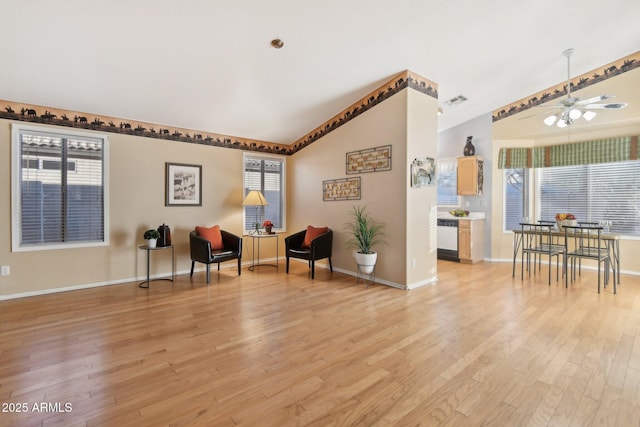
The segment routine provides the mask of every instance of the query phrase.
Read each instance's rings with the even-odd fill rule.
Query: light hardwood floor
[[[597,295],[595,272],[586,272],[566,290],[561,282],[547,286],[545,271],[525,281],[511,277],[511,265],[484,263],[473,265],[438,262],[438,283],[407,292],[376,284],[367,289],[353,277],[317,268],[315,281],[310,281],[305,263],[292,263],[290,274],[266,266],[238,277],[232,268],[213,273],[210,287],[204,283],[204,273],[177,277],[177,282],[153,281],[149,290],[140,288],[134,283],[0,302],[0,426],[178,426],[417,425],[434,426],[601,425],[638,426],[640,422],[640,277],[624,276],[616,296],[608,289]],[[32,405],[51,404],[53,412],[34,412]],[[4,412],[26,402],[27,413]]]

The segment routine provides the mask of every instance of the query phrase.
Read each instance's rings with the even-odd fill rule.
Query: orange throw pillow
[[[320,235],[328,231],[328,227],[324,227],[316,228],[309,225],[306,230],[305,237],[301,246],[301,247],[306,248],[310,247],[311,245],[312,240],[319,236]]]
[[[210,241],[212,250],[219,250],[224,248],[220,227],[216,225],[210,228],[197,226],[196,227],[196,231],[198,235]]]

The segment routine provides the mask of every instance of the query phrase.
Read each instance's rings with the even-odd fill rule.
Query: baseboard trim
[[[92,288],[104,286],[108,286],[134,282],[141,282],[146,280],[146,276],[91,283],[34,291],[12,294],[0,295],[0,301],[65,292]],[[413,290],[424,286],[436,284],[438,280],[437,275],[433,277],[419,282],[403,285],[398,283],[377,278],[375,283],[384,285],[403,290]],[[334,267],[334,270],[347,275],[358,277],[355,271]],[[495,259],[485,258],[486,262],[512,263],[513,259]],[[640,276],[640,272],[631,270],[621,270],[621,274],[637,276]],[[171,275],[164,274],[152,275],[151,280],[164,279],[169,278]],[[226,265],[221,263],[221,269],[236,268],[236,263],[228,263]],[[190,273],[190,268],[186,270],[176,271],[175,275],[184,275]],[[206,267],[202,263],[201,267],[195,268],[193,272],[202,272],[206,271]],[[316,264],[316,268],[330,269],[328,264]],[[276,257],[271,258],[265,258],[260,262],[276,262]],[[242,268],[251,266],[251,261],[246,261],[241,264]],[[594,267],[586,265],[582,267],[587,270],[598,270]],[[295,261],[304,263],[308,261],[291,258]],[[279,261],[284,257],[278,257]]]
[[[12,294],[0,295],[0,301],[37,296],[92,288],[105,286],[109,286],[135,282],[141,282],[146,281],[146,275],[136,277],[107,281],[90,283],[63,287]],[[164,273],[150,276],[150,280],[168,279],[172,275]],[[225,269],[229,268],[233,269],[237,269],[237,263],[221,264],[221,269]],[[190,274],[190,267],[188,270],[175,271],[175,276],[182,275],[186,275]],[[206,268],[204,264],[196,263],[202,266],[194,269],[194,272],[205,272]],[[243,262],[240,266],[245,267],[251,266],[251,262]]]
[[[437,276],[418,282],[405,285],[399,283],[386,280],[382,279],[376,277],[375,284],[381,284],[398,289],[405,290],[410,290],[414,289],[431,284],[435,284],[437,281]],[[345,269],[337,267],[333,267],[333,270],[353,277],[358,277],[357,272],[352,270]],[[328,264],[316,264],[316,268],[322,268],[328,270],[329,268]],[[298,259],[290,258],[298,262],[306,263],[309,261],[303,260]],[[364,282],[360,282],[357,284],[364,284]]]

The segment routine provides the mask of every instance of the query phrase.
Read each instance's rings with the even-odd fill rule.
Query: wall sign
[[[353,174],[371,172],[386,171],[391,170],[391,145],[384,146],[378,147],[368,149],[350,152],[346,153],[346,174]]]
[[[353,177],[349,178],[328,180],[323,181],[323,200],[326,201],[353,200],[359,200],[361,197],[361,177]]]

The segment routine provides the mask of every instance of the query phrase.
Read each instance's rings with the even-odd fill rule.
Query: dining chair
[[[557,226],[557,222],[554,218],[554,220],[547,220],[539,219],[541,220],[537,220],[537,224],[544,225],[549,225],[553,231],[555,230]],[[553,236],[553,244],[562,245],[564,245],[564,236],[558,236],[557,233]],[[541,261],[542,257],[541,256],[538,260],[538,266],[540,270]],[[564,271],[563,269],[563,273],[564,275]]]
[[[589,224],[583,224],[575,226],[565,226],[565,241],[567,245],[567,267],[570,263],[571,281],[575,280],[576,274],[576,261],[578,261],[578,274],[581,274],[581,260],[593,260],[597,263],[598,283],[598,294],[601,290],[601,263],[605,267],[602,275],[604,276],[604,286],[606,287],[609,281],[609,273],[610,261],[609,251],[605,241],[601,237],[602,227]],[[613,293],[617,294],[616,284],[614,279],[614,289]],[[567,286],[569,273],[567,272],[565,279]]]
[[[559,280],[560,264],[560,256],[563,260],[563,275],[564,273],[566,246],[563,244],[558,244],[554,239],[552,232],[553,227],[549,224],[531,223],[520,223],[522,232],[522,254],[521,279],[524,279],[524,272],[525,256],[529,277],[531,274],[531,255],[534,256],[533,270],[535,271],[537,257],[547,256],[549,265],[548,276],[548,284],[551,284],[552,257],[556,257],[556,280]],[[538,269],[541,269],[540,264],[538,264]]]

